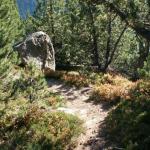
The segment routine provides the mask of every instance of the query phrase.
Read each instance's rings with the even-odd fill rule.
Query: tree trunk
[[[107,46],[106,54],[108,55],[106,55],[107,57],[106,56],[107,62],[106,60],[105,65],[103,69],[102,69],[105,73],[108,67],[111,63],[113,59],[115,53],[117,49],[119,42],[120,42],[123,35],[127,28],[126,24],[123,30],[122,30],[118,38],[114,44],[114,47],[113,47],[111,52],[110,46]],[[107,44],[110,44],[110,42],[108,43],[107,41]],[[112,39],[107,39],[110,40]],[[111,33],[110,34],[111,36]]]
[[[138,64],[138,68],[141,69],[144,67],[144,63],[146,60],[148,56],[150,48],[150,42],[148,41],[143,42],[146,44],[143,46],[143,43],[140,42],[139,45],[139,55]]]
[[[108,19],[108,25],[107,32],[108,34],[107,43],[105,57],[105,62],[103,70],[106,70],[108,66],[110,53],[111,49],[111,44],[110,46],[112,34],[112,21],[111,14],[109,14]]]
[[[53,1],[50,1],[50,10],[51,16],[50,14],[51,26],[52,38],[52,42],[55,48],[56,45],[55,42],[56,44],[55,39],[55,33],[54,24],[53,11]]]
[[[93,39],[92,44],[93,58],[93,65],[98,67],[98,69],[101,69],[101,66],[99,62],[99,55],[97,43],[98,43],[98,36],[96,32],[96,29],[94,19],[93,13],[91,9],[91,7],[89,4],[89,10],[91,22],[92,34],[91,32],[92,37],[92,41]]]
[[[134,79],[138,79],[139,78],[138,69],[142,69],[144,67],[144,63],[146,60],[149,54],[150,48],[150,42],[147,40],[143,42],[141,39],[137,39],[139,40],[139,56],[136,66],[135,65]]]

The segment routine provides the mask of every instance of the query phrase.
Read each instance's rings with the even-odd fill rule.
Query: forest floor
[[[48,79],[48,82],[50,90],[54,92],[59,94],[67,100],[65,107],[59,107],[58,110],[61,111],[78,116],[84,123],[83,125],[85,129],[85,132],[80,136],[78,140],[78,144],[75,149],[76,150],[97,150],[112,149],[107,147],[106,146],[106,142],[105,138],[106,136],[104,132],[103,134],[103,125],[104,121],[110,110],[107,106],[107,104],[93,104],[95,103],[89,101],[89,97],[91,92],[92,92],[92,86],[81,88],[80,89],[66,85],[65,83],[59,80],[53,79]]]

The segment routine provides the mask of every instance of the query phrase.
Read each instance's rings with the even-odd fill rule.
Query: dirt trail
[[[105,147],[105,142],[103,132],[101,132],[101,127],[105,118],[107,115],[109,111],[108,109],[104,109],[104,107],[102,104],[96,105],[92,102],[88,102],[89,97],[91,90],[92,92],[92,87],[90,87],[78,89],[74,87],[70,87],[66,85],[62,82],[58,80],[53,79],[49,79],[48,82],[51,91],[58,93],[62,96],[67,100],[67,103],[65,107],[59,107],[58,110],[68,113],[76,115],[82,120],[84,121],[85,133],[80,136],[79,138],[77,148],[76,146],[75,150],[102,150],[109,149]]]

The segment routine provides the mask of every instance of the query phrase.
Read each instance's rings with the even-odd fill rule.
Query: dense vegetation
[[[76,65],[97,66],[99,70],[103,71],[107,70],[108,66],[111,66],[115,69],[119,70],[128,74],[137,79],[138,75],[137,68],[142,68],[147,57],[149,52],[149,40],[135,29],[135,27],[131,27],[131,23],[133,23],[140,26],[143,21],[143,28],[149,29],[148,23],[149,17],[149,2],[133,1],[129,2],[115,1],[113,3],[97,1],[97,2],[83,0],[83,1],[76,0],[72,1],[65,1],[61,0],[57,1],[48,1],[45,3],[39,0],[38,2],[39,4],[35,13],[34,18],[30,18],[26,23],[26,29],[27,33],[29,33],[38,30],[42,30],[46,32],[51,35],[52,39],[56,52],[56,57],[57,65],[63,64],[70,65]],[[127,18],[124,19],[117,10],[122,12],[124,10]]]
[[[67,149],[74,146],[76,139],[82,131],[81,121],[75,116],[59,112],[52,112],[48,109],[54,109],[61,105],[65,105],[65,101],[60,96],[49,91],[45,77],[33,64],[25,68],[19,67],[20,60],[12,48],[14,43],[22,39],[29,34],[40,30],[44,31],[51,37],[56,53],[56,61],[57,67],[74,69],[75,66],[79,72],[56,71],[51,76],[64,81],[79,88],[79,87],[92,85],[94,87],[89,100],[97,104],[103,101],[107,102],[113,107],[106,120],[106,130],[109,136],[109,139],[124,149],[134,150],[148,150],[150,147],[150,57],[150,4],[149,0],[132,0],[128,1],[116,0],[111,1],[107,0],[56,0],[37,0],[36,9],[33,15],[23,20],[19,15],[15,0],[1,0],[0,3],[0,149],[52,149],[56,150]]]
[[[69,147],[73,147],[76,139],[82,131],[81,125],[82,123],[77,117],[56,111],[52,112],[52,110],[59,106],[64,105],[65,101],[58,95],[52,93],[48,88],[46,80],[41,72],[32,64],[26,68],[21,68],[17,65],[21,62],[17,59],[17,54],[13,52],[12,48],[14,43],[25,35],[25,31],[23,22],[19,16],[16,5],[16,2],[11,0],[2,0],[0,3],[0,27],[1,25],[0,34],[0,96],[0,149],[54,149],[65,149]]]

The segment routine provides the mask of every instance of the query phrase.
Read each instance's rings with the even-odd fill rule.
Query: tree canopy
[[[97,4],[103,4],[107,7],[109,7],[112,11],[113,12],[117,14],[125,23],[134,30],[135,30],[137,34],[141,35],[143,37],[148,40],[150,40],[150,22],[149,24],[150,16],[150,4],[149,0],[143,1],[136,0],[127,1],[115,0],[111,1],[107,0],[95,0],[91,2]]]

